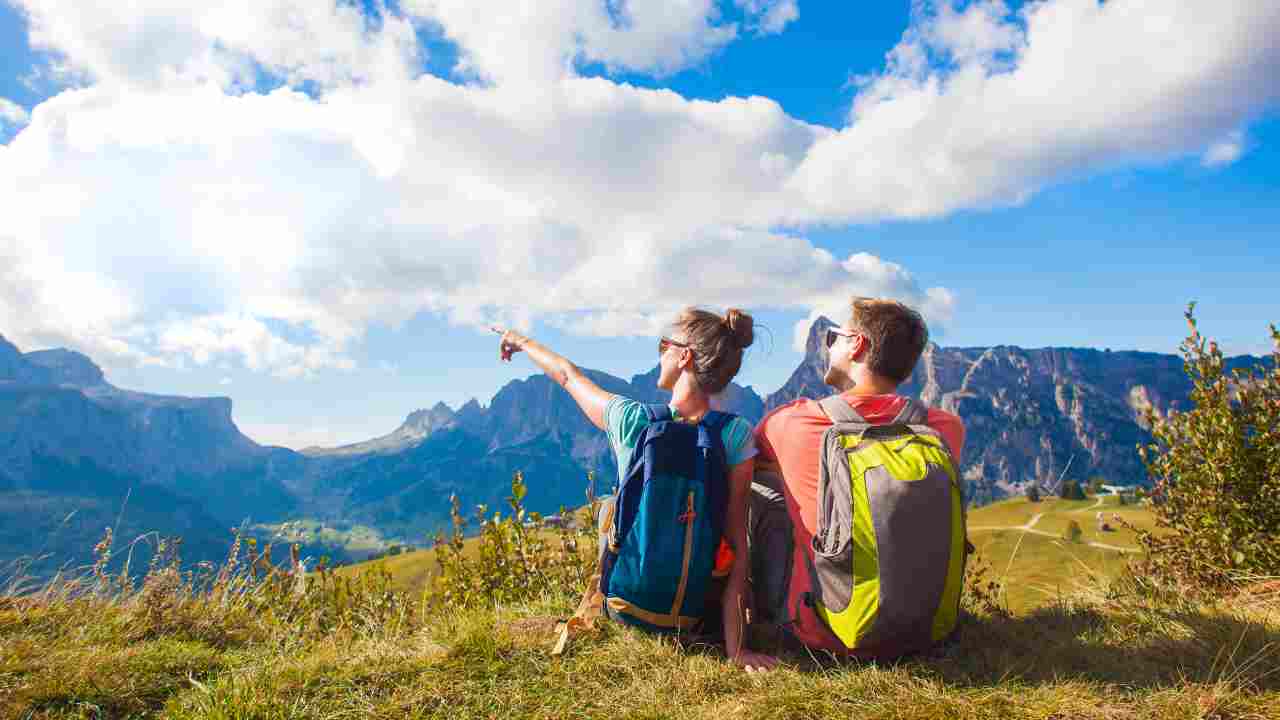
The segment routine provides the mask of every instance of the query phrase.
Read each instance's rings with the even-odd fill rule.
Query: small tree
[[[1090,478],[1087,485],[1087,491],[1089,495],[1097,496],[1103,492],[1104,479],[1099,476],[1095,476]]]
[[[1041,502],[1041,490],[1038,482],[1033,482],[1026,488],[1026,496],[1029,502],[1036,503]]]
[[[1191,332],[1181,346],[1185,370],[1192,383],[1191,409],[1161,417],[1149,409],[1146,414],[1155,441],[1138,449],[1153,483],[1152,500],[1158,528],[1173,531],[1159,534],[1139,532],[1139,542],[1148,550],[1144,569],[1151,574],[1214,590],[1245,578],[1280,575],[1280,331],[1270,326],[1274,349],[1269,362],[1227,373],[1222,351],[1199,333],[1191,302],[1185,314]]]
[[[1082,500],[1086,499],[1084,492],[1079,483],[1073,480],[1067,480],[1062,483],[1059,494],[1062,499],[1075,500]]]
[[[1083,535],[1083,530],[1077,521],[1070,520],[1063,534],[1063,539],[1069,542],[1075,543],[1079,543]]]

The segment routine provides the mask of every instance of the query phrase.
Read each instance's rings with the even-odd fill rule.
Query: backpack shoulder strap
[[[736,416],[730,413],[713,410],[708,410],[700,420],[700,424],[707,426],[708,430],[715,434],[720,433],[727,424]]]
[[[926,425],[928,417],[928,407],[911,397],[906,397],[904,405],[892,422],[894,424],[919,425]]]
[[[643,406],[650,422],[671,421],[673,418],[671,408],[665,404],[648,404]]]
[[[829,418],[835,423],[864,423],[868,422],[848,404],[839,393],[826,397],[818,403],[820,407]]]

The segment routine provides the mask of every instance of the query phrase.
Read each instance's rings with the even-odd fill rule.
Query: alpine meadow
[[[829,4],[806,0],[134,0],[0,0],[0,720],[80,718],[256,719],[419,718],[908,718],[1238,720],[1280,718],[1280,188],[1280,2],[1268,0],[912,0]]]

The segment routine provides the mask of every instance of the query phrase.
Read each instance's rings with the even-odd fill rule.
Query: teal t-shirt
[[[620,396],[614,396],[606,405],[604,416],[608,436],[617,461],[620,482],[628,466],[641,430],[650,423],[642,403]],[[721,435],[726,454],[727,464],[730,468],[753,457],[757,454],[753,430],[749,422],[736,416],[723,426]]]

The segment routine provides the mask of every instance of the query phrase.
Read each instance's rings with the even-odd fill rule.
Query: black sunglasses
[[[686,348],[690,347],[689,344],[675,340],[665,336],[659,338],[658,347],[658,351],[660,355],[664,353],[668,345],[676,346],[682,348]]]
[[[858,333],[846,331],[841,329],[833,328],[826,329],[825,344],[828,349],[832,347],[839,337],[852,337]]]

